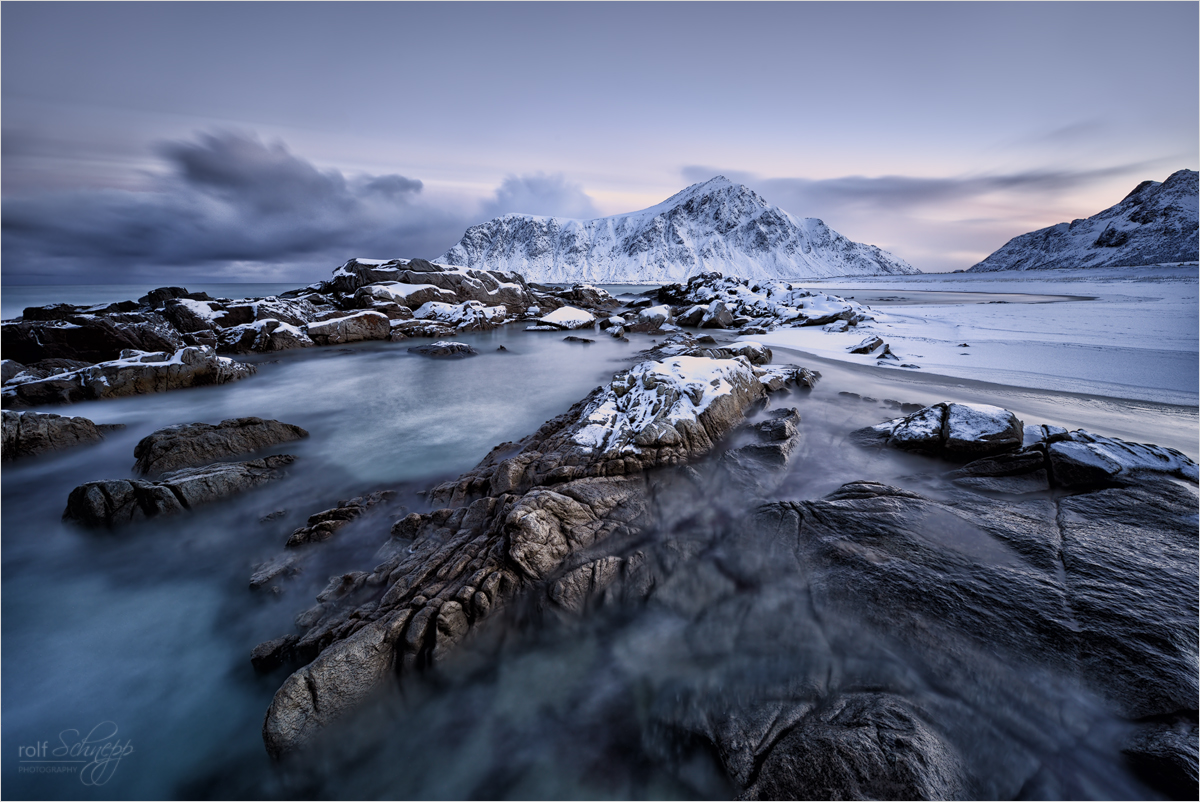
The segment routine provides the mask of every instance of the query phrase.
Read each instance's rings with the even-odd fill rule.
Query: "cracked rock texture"
[[[295,460],[292,455],[277,455],[258,460],[238,463],[223,463],[177,471],[163,476],[159,481],[127,480],[112,480],[88,482],[74,489],[69,496],[63,519],[87,527],[113,527],[159,516],[177,514],[197,506],[283,478],[287,474],[283,469]]]
[[[292,674],[275,696],[262,727],[267,751],[276,758],[302,747],[329,724],[355,709],[390,677],[442,662],[479,624],[523,592],[551,581],[569,558],[602,543],[638,532],[647,520],[651,468],[683,465],[702,457],[743,422],[745,414],[765,401],[768,390],[746,358],[718,359],[679,357],[661,362],[644,362],[626,371],[521,442],[499,445],[475,470],[431,490],[430,499],[442,508],[403,517],[392,529],[393,545],[381,550],[382,562],[373,569],[339,578],[336,594],[297,618],[306,631],[295,643],[284,639],[260,648],[259,660],[282,660],[281,651],[312,661]],[[599,562],[552,583],[562,608],[580,605],[581,591],[611,581],[617,566]],[[774,435],[780,444],[792,434],[781,421]]]

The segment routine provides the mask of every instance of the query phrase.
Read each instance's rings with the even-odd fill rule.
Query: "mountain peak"
[[[799,220],[770,204],[749,188],[720,175],[687,187],[654,207],[587,221],[511,214],[468,229],[458,244],[437,259],[441,263],[523,273],[527,279],[541,282],[652,283],[686,280],[690,276],[713,270],[759,279],[797,279],[844,275],[870,275],[920,272],[877,247],[852,242],[815,220]]]
[[[974,267],[969,272],[1014,270],[1136,266],[1197,261],[1197,246],[1199,192],[1197,171],[1178,170],[1162,182],[1142,181],[1117,204],[1090,217],[1056,225],[1016,237]]]

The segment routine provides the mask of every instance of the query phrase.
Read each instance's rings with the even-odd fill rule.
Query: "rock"
[[[271,319],[221,329],[218,334],[218,350],[224,353],[271,352],[310,347],[316,344],[303,328]]]
[[[134,447],[135,460],[134,472],[144,476],[157,475],[184,468],[204,465],[224,459],[307,437],[309,433],[298,426],[254,417],[226,419],[216,426],[204,423],[182,424],[161,429],[144,438]]]
[[[884,345],[884,341],[877,336],[869,336],[857,345],[850,349],[850,353],[855,354],[869,354]]]
[[[0,384],[4,384],[21,373],[26,369],[25,366],[11,359],[5,359],[0,362]]]
[[[346,316],[307,324],[306,329],[307,336],[320,345],[340,344],[371,340],[387,339],[391,330],[388,316],[369,310]]]
[[[549,327],[553,330],[568,330],[589,328],[595,324],[596,320],[589,312],[570,306],[563,306],[538,319],[537,325]]]
[[[451,325],[437,321],[415,320],[393,321],[388,340],[399,341],[413,337],[423,337],[444,338],[453,337],[457,333]]]
[[[436,358],[448,358],[455,359],[478,355],[478,351],[471,346],[464,343],[448,341],[439,341],[434,343],[407,348],[409,352]]]
[[[454,291],[442,288],[432,284],[411,284],[390,281],[361,286],[355,293],[354,298],[359,308],[369,308],[372,304],[380,302],[395,304],[414,310],[429,302],[439,302],[449,304],[457,303],[457,295]]]
[[[518,316],[538,302],[520,274],[495,271],[463,268],[432,263],[422,259],[379,261],[354,259],[336,269],[333,280],[321,284],[321,291],[327,293],[354,294],[359,288],[369,284],[401,284],[433,286],[454,294],[454,302],[477,301],[486,305],[504,304],[511,315]],[[451,300],[444,296],[436,299],[425,299],[445,302]]]
[[[1060,761],[1082,738],[1122,719],[1133,735],[1120,744],[1091,741],[1085,777],[1098,794],[1126,797],[1143,793],[1123,773],[1118,747],[1158,790],[1187,798],[1195,784],[1196,594],[1195,487],[1144,475],[1137,484],[1060,497],[1000,501],[966,492],[936,501],[906,490],[865,481],[850,483],[820,500],[770,503],[703,536],[692,518],[684,519],[682,537],[669,530],[636,546],[645,553],[640,576],[616,579],[605,592],[615,598],[637,585],[654,617],[655,653],[681,665],[706,665],[695,679],[676,671],[656,687],[654,671],[645,675],[654,723],[711,743],[740,798],[1010,798],[1047,795],[1056,782],[1077,782],[1081,766]]]
[[[336,507],[313,514],[307,519],[306,526],[296,529],[289,537],[285,545],[289,548],[329,540],[338,529],[359,517],[367,510],[383,502],[391,500],[396,495],[394,491],[379,491],[359,497],[340,501]]]
[[[595,340],[574,336],[566,336],[563,341],[567,342],[583,344],[594,344]]]
[[[906,450],[924,452],[952,459],[969,459],[1019,448],[1023,442],[1024,426],[1012,413],[1001,408],[988,405],[943,403],[924,408],[903,418],[892,419],[881,424],[854,432],[851,438],[863,445],[885,445]]]
[[[728,328],[733,324],[734,316],[726,307],[724,303],[719,299],[711,302],[705,311],[699,323],[700,328]]]
[[[659,289],[657,296],[659,302],[676,308],[681,325],[697,325],[693,321],[702,321],[714,302],[719,301],[730,316],[725,326],[739,325],[753,329],[742,331],[746,334],[764,334],[771,329],[781,326],[825,325],[836,321],[851,326],[874,318],[869,309],[853,301],[815,291],[809,291],[782,280],[754,280],[723,276],[719,273],[702,273],[688,279],[686,285],[679,284],[667,285]],[[702,307],[705,312],[697,313],[697,307]],[[736,323],[740,319],[746,323]]]
[[[257,673],[268,673],[280,667],[288,660],[290,651],[298,640],[296,635],[288,635],[258,644],[251,653],[251,663]]]
[[[256,372],[255,367],[217,356],[211,347],[190,346],[171,353],[122,352],[122,358],[42,379],[10,384],[4,387],[2,396],[4,408],[23,407],[53,403],[68,403],[158,392],[189,387],[226,383],[244,378]]]
[[[698,460],[743,422],[745,412],[765,400],[767,389],[745,357],[721,359],[679,357],[635,365],[517,444],[501,444],[471,472],[432,489],[427,497],[439,510],[409,514],[394,524],[391,535],[402,546],[352,584],[354,589],[311,610],[300,621],[307,630],[297,643],[295,653],[320,655],[286,681],[269,708],[263,732],[269,754],[277,757],[308,744],[316,732],[357,706],[389,678],[450,659],[458,643],[524,589],[556,586],[564,609],[581,601],[577,589],[611,579],[611,569],[600,567],[565,583],[551,581],[572,557],[611,539],[633,536],[644,525],[650,489],[646,470]],[[761,436],[785,451],[788,421],[780,419],[763,426]]]
[[[120,480],[88,482],[74,489],[69,496],[62,520],[88,527],[113,527],[154,517],[179,513],[197,506],[283,478],[287,474],[283,469],[295,460],[292,455],[278,455],[241,463],[220,463],[201,468],[186,469],[163,476],[160,481]]]
[[[74,446],[102,441],[103,436],[91,420],[80,417],[62,417],[58,415],[30,412],[15,412],[4,409],[2,426],[3,440],[3,462],[46,453]]]
[[[5,356],[26,365],[48,359],[69,359],[97,363],[118,359],[124,350],[175,352],[186,344],[181,335],[161,314],[154,312],[113,312],[102,314],[82,311],[80,307],[70,307],[74,311],[62,318],[6,322],[0,325],[0,338]]]
[[[657,332],[672,321],[672,312],[671,307],[664,305],[650,307],[640,310],[632,322],[625,326],[626,330],[632,332]]]
[[[478,301],[469,301],[456,305],[431,301],[424,304],[413,313],[415,319],[439,322],[460,331],[481,331],[490,330],[503,325],[507,320],[507,308],[502,305],[486,307]]]

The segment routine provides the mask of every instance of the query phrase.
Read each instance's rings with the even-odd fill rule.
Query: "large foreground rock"
[[[155,517],[175,514],[282,478],[287,475],[283,469],[295,460],[292,455],[277,455],[258,460],[238,463],[222,463],[174,472],[155,482],[136,480],[115,480],[88,482],[74,489],[69,496],[62,520],[88,527],[113,527]]]
[[[653,544],[639,542],[609,558],[635,567],[620,573],[607,598],[642,599],[665,667],[646,671],[652,719],[679,732],[684,743],[698,736],[712,745],[741,797],[755,799],[1078,798],[1079,794],[1136,797],[1148,792],[1128,778],[1131,770],[1163,792],[1195,796],[1197,657],[1196,488],[1190,484],[1143,475],[1137,484],[1062,497],[1001,500],[959,491],[935,500],[904,489],[863,481],[848,484],[820,500],[764,504],[747,517],[707,530],[688,520]]]
[[[20,376],[3,387],[2,399],[4,408],[18,408],[46,404],[59,404],[168,391],[183,388],[226,383],[244,378],[256,372],[254,367],[217,355],[210,346],[183,347],[173,353],[159,352],[124,351],[119,359],[40,379],[35,379],[18,383]]]
[[[325,601],[299,617],[307,631],[295,642],[277,639],[260,650],[259,661],[279,662],[279,646],[290,648],[295,659],[316,659],[291,675],[276,695],[264,721],[263,734],[268,753],[278,757],[304,746],[321,730],[355,708],[398,672],[410,672],[443,661],[480,623],[523,590],[550,580],[571,556],[613,538],[636,533],[645,524],[650,488],[648,469],[684,464],[702,457],[743,422],[745,414],[765,401],[769,384],[744,357],[725,359],[679,357],[632,367],[521,442],[499,445],[476,469],[431,491],[430,498],[442,509],[409,515],[392,527],[393,542],[374,569],[344,576],[337,589],[338,599]],[[796,435],[794,423],[780,422],[770,436],[784,460]],[[569,608],[573,588],[588,584],[582,579],[562,585],[556,596]]]
[[[98,442],[103,439],[103,434],[91,420],[81,417],[65,417],[52,414],[3,410],[3,461],[8,461],[50,452],[78,445]]]
[[[181,424],[161,429],[142,439],[134,448],[135,472],[144,476],[161,474],[184,468],[210,464],[231,457],[307,437],[309,433],[299,426],[253,417],[226,419],[217,425],[201,423]]]

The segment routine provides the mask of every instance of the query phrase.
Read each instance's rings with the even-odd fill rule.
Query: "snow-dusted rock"
[[[392,281],[362,286],[355,292],[355,299],[360,302],[381,301],[387,303],[394,303],[414,310],[431,301],[453,304],[457,302],[457,293],[432,284],[408,284]]]
[[[678,322],[684,325],[701,325],[718,301],[730,315],[730,325],[737,319],[746,318],[748,324],[765,331],[781,326],[824,325],[834,321],[842,321],[850,325],[874,318],[871,311],[859,303],[817,291],[810,291],[789,282],[778,280],[755,280],[705,272],[688,280],[686,284],[675,284],[662,287],[658,293],[658,301],[676,308]]]
[[[651,332],[658,331],[671,323],[673,317],[671,307],[664,304],[650,307],[639,310],[636,316],[625,326],[626,330],[634,332]]]
[[[503,305],[487,307],[477,301],[468,301],[461,304],[448,304],[430,300],[413,312],[414,319],[436,321],[461,331],[479,331],[492,329],[505,324],[509,310]]]
[[[4,356],[27,365],[50,359],[69,359],[95,363],[119,358],[121,352],[128,349],[147,351],[173,351],[187,344],[181,334],[162,314],[152,311],[115,311],[100,313],[81,307],[60,306],[68,308],[61,316],[4,322],[0,327],[0,337]],[[35,309],[26,309],[27,315]]]
[[[272,319],[267,319],[219,330],[217,337],[219,350],[224,353],[272,352],[299,348],[310,347],[315,344],[304,328]]]
[[[905,417],[893,419],[855,432],[854,437],[859,443],[887,445],[905,450],[926,452],[957,459],[985,456],[1019,448],[1023,442],[1024,427],[1022,422],[1007,410],[992,405],[944,403],[926,407]]]
[[[768,203],[750,189],[719,176],[707,182],[690,186],[658,205],[640,211],[593,220],[573,220],[511,213],[468,229],[459,243],[436,260],[448,264],[521,272],[529,281],[548,282],[584,281],[606,283],[679,281],[705,271],[718,270],[755,278],[785,278],[916,273],[913,267],[879,248],[850,241],[814,218],[799,219]]]
[[[1198,173],[1193,170],[1179,170],[1162,182],[1144,181],[1119,203],[1091,217],[1062,223],[1016,237],[981,262],[970,268],[968,272],[1014,270],[1130,266],[1198,261]]]
[[[1062,439],[1047,444],[1046,451],[1054,481],[1066,487],[1088,487],[1116,480],[1134,479],[1142,473],[1163,473],[1193,482],[1198,482],[1197,464],[1176,450],[1155,445],[1131,443],[1117,439],[1094,435],[1084,430],[1076,430]]]
[[[585,310],[570,306],[563,306],[539,318],[536,325],[550,328],[537,330],[567,330],[587,328],[595,324],[595,317]]]
[[[131,350],[123,351],[121,358],[45,378],[21,382],[19,376],[3,387],[2,397],[4,408],[22,407],[54,403],[66,403],[150,393],[188,387],[226,383],[244,378],[256,372],[255,367],[218,356],[211,347],[192,346],[179,349],[173,353],[161,352],[153,353]]]
[[[432,263],[422,259],[371,260],[358,258],[349,260],[335,271],[333,279],[321,284],[321,292],[354,295],[361,287],[374,284],[394,287],[393,292],[400,293],[396,284],[439,288],[453,294],[453,298],[442,297],[423,299],[460,303],[471,300],[480,302],[486,306],[505,305],[511,314],[518,315],[537,302],[521,275],[499,271],[479,269]],[[402,305],[409,306],[418,299],[414,298],[411,302],[406,300]]]
[[[351,315],[310,323],[306,327],[306,333],[311,340],[320,345],[340,344],[371,340],[387,339],[391,329],[388,316],[378,312],[370,311],[363,311]]]
[[[433,343],[408,348],[409,352],[436,358],[449,358],[454,359],[477,355],[479,352],[471,346],[465,343],[449,341],[438,341]]]

